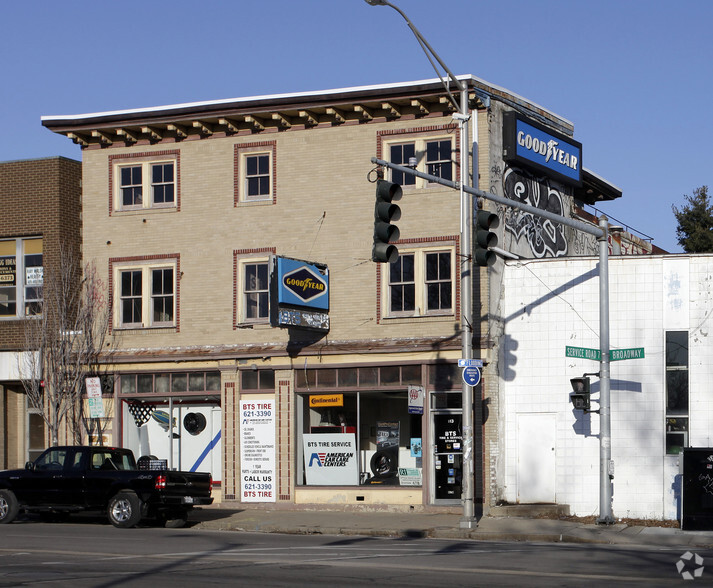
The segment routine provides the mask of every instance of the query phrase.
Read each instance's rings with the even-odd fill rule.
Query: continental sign
[[[343,406],[343,394],[329,394],[327,395],[313,395],[309,396],[309,404],[310,408],[316,408],[328,406]]]

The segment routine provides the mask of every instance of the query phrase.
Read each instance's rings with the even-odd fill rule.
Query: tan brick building
[[[225,501],[408,508],[460,506],[461,434],[461,273],[460,204],[457,191],[402,173],[389,178],[403,185],[398,262],[390,265],[371,262],[376,170],[371,157],[406,163],[414,156],[418,170],[454,180],[458,179],[460,128],[440,80],[242,99],[83,115],[45,117],[42,124],[82,145],[84,260],[96,262],[110,287],[114,312],[112,328],[119,350],[111,359],[116,379],[113,442],[169,460],[174,467],[211,470]],[[469,167],[478,188],[501,194],[516,193],[512,176],[540,187],[543,181],[503,161],[503,114],[512,110],[562,136],[572,137],[573,124],[513,94],[468,75],[472,116],[468,141],[478,155]],[[474,355],[485,360],[483,383],[475,388],[475,501],[490,506],[489,480],[498,455],[498,343],[499,264],[476,275]],[[583,170],[577,186],[547,181],[550,197],[558,202],[563,214],[578,215],[582,204],[619,196],[615,188]],[[326,286],[329,310],[297,304],[278,313],[278,293],[286,282],[277,259],[287,259],[296,272]],[[501,246],[525,257],[569,254],[575,237],[564,231],[544,251],[535,248],[522,218],[511,217],[500,225]],[[271,326],[271,320],[327,322],[329,330]]]
[[[20,467],[46,445],[42,416],[29,408],[19,378],[18,353],[26,350],[23,324],[41,311],[43,269],[58,266],[61,245],[73,251],[78,260],[81,241],[81,162],[61,157],[39,159],[0,162],[0,276],[0,469]]]

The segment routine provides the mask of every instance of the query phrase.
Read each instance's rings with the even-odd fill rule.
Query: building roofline
[[[277,106],[294,103],[318,103],[364,99],[379,96],[384,98],[410,94],[415,92],[442,91],[444,86],[439,78],[416,81],[342,88],[317,91],[276,94],[175,104],[160,106],[68,115],[47,115],[41,117],[42,124],[48,128],[105,122],[149,117],[179,115],[194,112],[207,112],[223,110],[231,108],[258,108],[262,106]],[[478,90],[491,98],[502,99],[541,113],[565,126],[574,127],[573,123],[564,118],[501,87],[489,83],[472,75],[462,75],[457,78],[465,82],[470,89]]]

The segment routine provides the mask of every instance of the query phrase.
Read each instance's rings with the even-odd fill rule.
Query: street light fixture
[[[460,132],[460,174],[459,179],[460,201],[460,238],[462,250],[461,279],[461,296],[463,316],[461,321],[462,359],[472,359],[472,292],[473,288],[471,235],[472,199],[465,191],[468,182],[469,166],[468,139],[468,122],[470,118],[467,86],[454,75],[403,11],[387,0],[365,0],[370,6],[388,6],[394,9],[404,18],[442,83],[451,102],[457,111],[452,117],[459,122]],[[471,386],[463,382],[462,387],[462,421],[463,453],[461,499],[463,507],[463,514],[460,524],[460,528],[475,528],[477,524],[474,513],[474,464],[473,391]],[[460,92],[460,104],[456,99],[434,62],[434,58],[446,73],[448,78]]]

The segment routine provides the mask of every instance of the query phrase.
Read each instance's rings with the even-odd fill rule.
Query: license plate
[[[188,504],[192,504],[193,502],[194,501],[192,496],[185,496],[184,495],[183,502]]]

